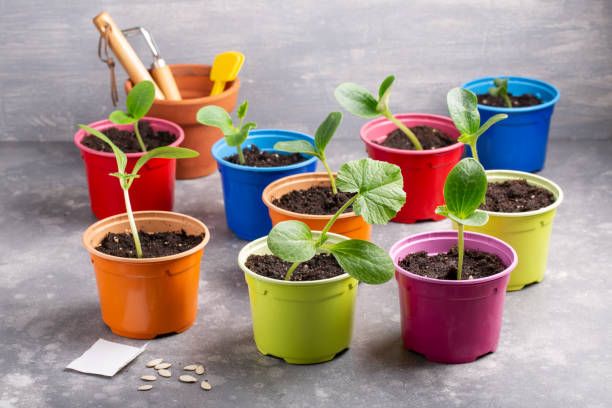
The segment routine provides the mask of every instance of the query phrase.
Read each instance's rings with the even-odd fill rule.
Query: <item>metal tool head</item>
[[[127,37],[135,35],[140,34],[142,35],[154,58],[153,67],[159,67],[167,65],[160,54],[159,49],[155,41],[153,36],[146,28],[142,27],[135,27],[126,29],[120,31]]]

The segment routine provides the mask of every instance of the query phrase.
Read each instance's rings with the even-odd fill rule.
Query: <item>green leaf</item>
[[[213,105],[202,107],[197,113],[196,118],[199,123],[210,126],[218,127],[225,136],[237,134],[237,130],[233,126],[231,117],[223,108]]]
[[[466,218],[459,218],[454,215],[450,213],[446,216],[450,219],[456,222],[464,225],[473,226],[480,226],[484,225],[488,222],[489,218],[488,214],[485,212],[480,210],[476,210],[476,211]]]
[[[302,222],[293,220],[291,221],[284,221],[275,225],[270,232],[267,239],[267,244],[272,253],[283,260],[290,262],[304,262],[310,260],[316,253],[316,248],[310,228]]]
[[[457,129],[463,134],[473,134],[478,131],[480,124],[480,116],[477,107],[477,96],[472,92],[462,88],[452,88],[447,95],[447,104],[450,115]]]
[[[115,110],[109,115],[109,119],[112,123],[117,124],[123,125],[124,124],[129,124],[133,123],[137,121],[137,119],[131,116],[131,115],[119,110]]]
[[[319,153],[315,147],[309,142],[305,140],[295,140],[291,141],[286,141],[278,142],[273,146],[274,150],[292,153],[301,153],[319,157]]]
[[[163,146],[151,150],[139,158],[134,167],[131,174],[138,174],[139,170],[151,159],[156,158],[179,159],[180,158],[190,158],[199,156],[198,152],[190,149],[179,147],[167,146]]]
[[[379,90],[379,100],[377,106],[377,110],[382,113],[388,110],[388,106],[391,88],[392,85],[395,79],[393,75],[386,77],[381,84]]]
[[[365,221],[371,224],[386,224],[402,207],[407,199],[403,188],[403,180],[400,168],[394,164],[368,159],[361,160],[347,162],[340,168],[336,182],[338,189],[344,192],[352,192],[359,193],[353,204],[353,210],[358,215],[362,215]]]
[[[326,147],[329,143],[334,135],[342,120],[342,112],[331,112],[323,122],[319,126],[315,133],[315,145],[319,152],[319,153],[323,154]]]
[[[488,119],[479,129],[473,136],[474,136],[474,143],[475,143],[479,136],[483,134],[489,128],[494,124],[498,122],[507,118],[509,116],[506,114],[496,114]]]
[[[449,173],[446,179],[443,192],[448,213],[459,219],[464,220],[471,216],[483,201],[487,188],[487,181],[485,172],[483,168],[477,161],[472,158],[465,158],[458,163]]]
[[[244,118],[246,115],[248,108],[248,101],[244,101],[239,107],[237,111],[237,117],[240,119]]]
[[[85,125],[79,124],[78,126],[82,129],[91,134],[97,137],[109,145],[112,149],[115,155],[117,163],[119,173],[124,174],[127,164],[127,156],[105,135],[99,131],[95,129],[89,127]]]
[[[225,135],[226,143],[230,146],[240,146],[247,139],[250,129],[256,127],[255,123],[250,122],[243,125],[241,129],[237,132],[231,134]]]
[[[378,102],[376,99],[367,89],[360,85],[346,82],[340,85],[335,89],[334,94],[336,99],[341,106],[351,113],[358,116],[366,118],[373,118],[378,116],[381,114],[377,109]]]
[[[139,120],[146,115],[153,103],[155,98],[155,87],[151,81],[141,81],[133,87],[127,97],[126,103],[127,111],[131,116],[137,120]]]
[[[342,241],[331,246],[325,246],[333,255],[345,272],[362,282],[370,284],[380,284],[389,280],[394,276],[395,268],[392,260],[386,251],[371,242],[356,239]]]

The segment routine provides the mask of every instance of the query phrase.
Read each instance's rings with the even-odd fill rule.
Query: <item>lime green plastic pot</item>
[[[272,279],[254,273],[245,266],[246,259],[252,254],[262,255],[271,253],[266,245],[267,236],[248,243],[240,252],[238,260],[240,267],[244,271],[249,290],[255,342],[259,351],[264,354],[279,357],[292,364],[312,364],[332,360],[336,354],[348,348],[352,337],[354,306],[359,282],[346,273],[333,278],[315,281],[296,282]],[[328,233],[330,244],[349,239],[340,235]],[[313,236],[318,237],[319,232],[313,232]]]
[[[548,179],[526,172],[506,170],[487,170],[486,174],[489,182],[501,182],[518,178],[526,179],[528,183],[548,190],[553,193],[555,200],[553,204],[538,210],[519,213],[511,213],[489,212],[489,222],[483,226],[477,227],[465,227],[465,230],[477,232],[496,237],[506,242],[514,248],[518,256],[518,264],[511,274],[507,290],[512,291],[520,290],[526,285],[537,282],[541,282],[545,275],[552,225],[556,210],[563,200],[563,193],[560,187]]]

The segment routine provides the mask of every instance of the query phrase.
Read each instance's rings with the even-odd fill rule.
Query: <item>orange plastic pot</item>
[[[196,114],[200,108],[210,105],[217,105],[230,112],[235,108],[240,82],[238,78],[231,82],[227,83],[224,91],[218,95],[210,96],[210,92],[213,84],[209,77],[211,67],[207,65],[193,64],[179,64],[170,66],[183,100],[155,100],[147,115],[164,119],[174,122],[181,126],[185,134],[185,138],[181,146],[198,151],[201,156],[177,161],[176,178],[181,179],[187,179],[205,176],[216,171],[217,165],[211,154],[211,146],[223,136],[219,128],[199,124],[196,119]],[[133,83],[129,80],[125,82],[126,94],[132,89]]]
[[[141,259],[116,257],[99,252],[95,248],[109,232],[119,233],[130,231],[127,214],[120,214],[99,221],[89,227],[83,235],[82,243],[89,252],[93,264],[99,294],[102,318],[115,334],[125,337],[140,339],[151,339],[162,334],[186,331],[196,320],[200,263],[204,247],[210,239],[209,229],[202,222],[192,217],[177,213],[156,211],[133,212],[138,229],[148,232],[180,231],[184,230],[189,234],[205,234],[203,241],[194,248],[176,255],[154,258],[145,258]]]
[[[262,196],[262,200],[268,208],[270,217],[273,225],[283,221],[292,220],[302,221],[309,226],[312,231],[321,231],[334,215],[319,215],[301,214],[283,209],[273,204],[273,201],[294,190],[303,190],[315,186],[330,186],[329,175],[324,172],[318,172],[316,173],[305,173],[288,176],[277,180],[269,184],[264,190]],[[331,228],[330,232],[336,233],[354,239],[370,240],[372,227],[361,216],[357,216],[354,212],[350,212],[341,214]]]

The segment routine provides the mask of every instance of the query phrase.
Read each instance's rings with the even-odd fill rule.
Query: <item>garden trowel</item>
[[[210,78],[213,82],[213,86],[210,95],[216,95],[224,91],[226,82],[234,81],[243,64],[245,58],[242,53],[235,51],[220,53],[215,58],[210,73]]]

